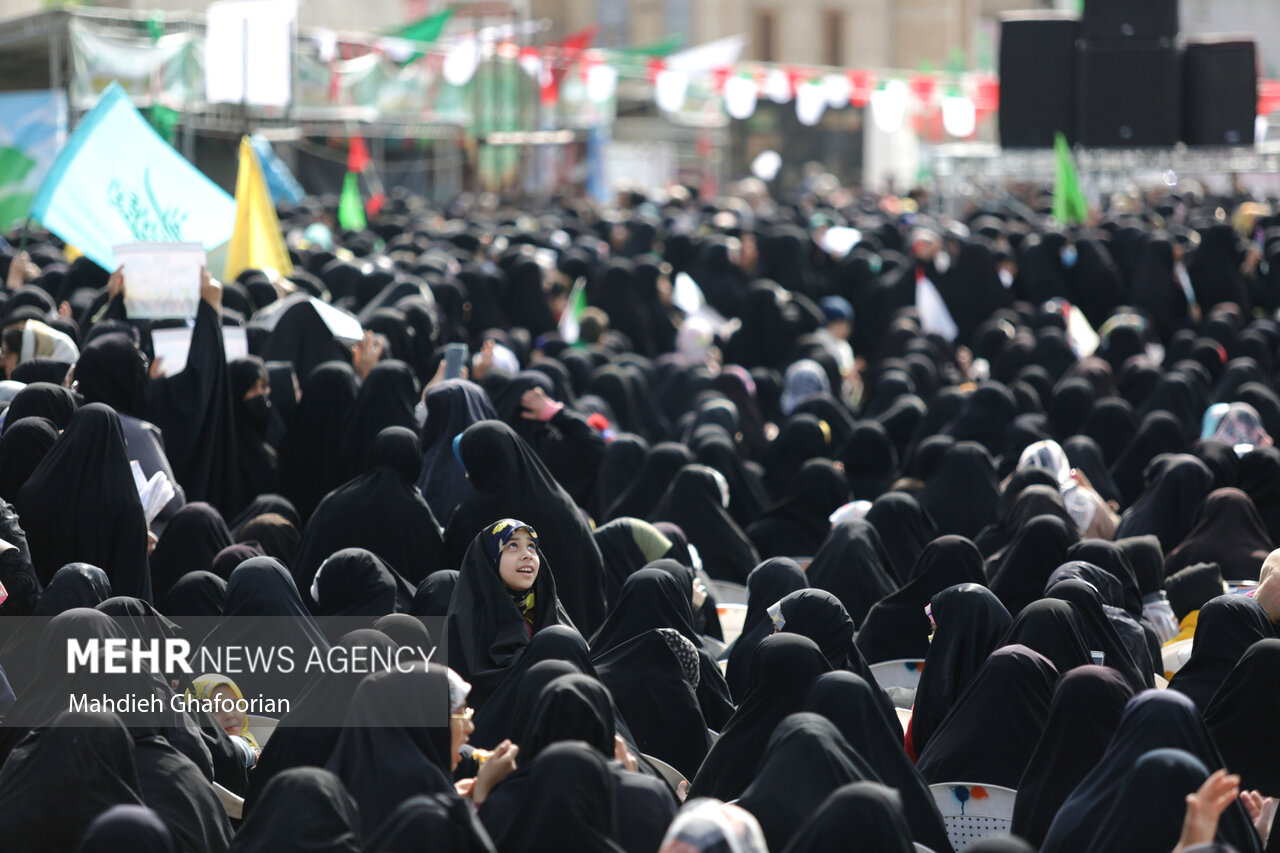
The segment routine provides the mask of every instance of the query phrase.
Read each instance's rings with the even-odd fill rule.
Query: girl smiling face
[[[513,591],[522,592],[529,590],[535,582],[540,566],[536,539],[527,528],[520,528],[513,533],[503,545],[499,557],[499,575],[504,584]]]

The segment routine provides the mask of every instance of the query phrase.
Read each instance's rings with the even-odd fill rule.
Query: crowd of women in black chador
[[[1117,851],[1278,850],[1269,798],[1280,796],[1280,638],[1280,449],[1280,216],[1253,200],[1185,195],[1120,200],[1088,227],[1058,229],[1032,196],[1016,215],[993,203],[956,219],[928,217],[906,202],[834,192],[775,203],[757,189],[718,200],[630,195],[606,211],[569,201],[535,215],[505,208],[432,210],[396,191],[365,232],[330,233],[319,201],[280,209],[295,272],[203,281],[186,367],[172,375],[151,360],[153,323],[126,315],[129,269],[110,275],[40,231],[28,234],[26,259],[0,253],[0,327],[39,320],[78,345],[76,363],[18,356],[0,386],[0,848],[18,853],[121,851],[424,851],[952,851],[932,785],[961,782],[1016,790],[1010,831],[967,850]],[[112,678],[63,666],[67,642],[181,640],[197,651],[288,644],[301,658],[414,653],[400,670],[165,675],[146,666]],[[69,695],[110,690],[162,700],[214,691],[291,701],[268,738],[249,719],[180,706],[156,715],[67,710]],[[874,664],[923,660],[916,689],[880,688]],[[307,296],[352,312],[365,338],[338,340]],[[828,227],[859,229],[854,248],[837,258],[822,248]],[[222,328],[243,326],[251,355],[227,361]],[[1166,645],[1195,640],[1166,688]],[[468,347],[467,374],[445,376],[447,346]],[[145,499],[138,477],[172,482],[169,500]],[[745,611],[717,604],[735,583],[745,588]],[[580,283],[588,309],[565,308]],[[578,338],[561,337],[570,310]]]

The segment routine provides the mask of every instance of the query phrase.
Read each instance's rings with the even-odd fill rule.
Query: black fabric
[[[322,673],[315,675],[299,695],[291,710],[282,717],[270,739],[263,747],[257,764],[250,776],[244,806],[246,816],[253,813],[272,779],[296,767],[324,767],[342,731],[333,721],[344,719],[351,699],[363,677],[360,672],[341,673]],[[388,637],[376,631],[366,629],[354,631],[342,637],[334,644],[334,648],[390,651],[395,647]]]
[[[200,768],[168,742],[160,731],[132,728],[140,793],[145,804],[158,813],[183,849],[227,853],[233,831],[225,810]]]
[[[756,817],[770,849],[782,850],[828,796],[843,785],[856,781],[878,781],[874,772],[861,756],[848,744],[832,722],[819,714],[801,712],[789,715],[774,730],[763,752],[754,780],[743,792],[737,803]]]
[[[1154,687],[1154,667],[1146,654],[1137,657],[1124,640],[1104,609],[1103,599],[1095,585],[1080,579],[1063,579],[1049,586],[1045,593],[1046,599],[1060,599],[1072,605],[1080,619],[1083,635],[1091,651],[1102,651],[1105,665],[1119,671],[1136,691]]]
[[[304,853],[360,853],[360,813],[356,801],[345,789],[341,780],[330,771],[317,767],[293,767],[276,774],[262,791],[260,807],[246,816],[232,844],[233,853]]]
[[[784,849],[784,853],[842,853],[846,851],[878,851],[884,853],[911,853],[915,850],[910,827],[899,792],[875,782],[863,781],[846,784],[833,791],[811,815]],[[850,827],[857,827],[856,836],[850,836]],[[947,845],[931,849],[946,850],[951,848]]]
[[[418,794],[452,793],[452,771],[449,685],[445,668],[439,664],[415,664],[410,668],[397,668],[364,676],[351,699],[343,729],[325,767],[338,777],[359,806],[361,835],[370,835],[405,799]]]
[[[419,389],[417,380],[408,364],[395,360],[379,362],[365,377],[345,421],[338,445],[347,478],[355,476],[364,471],[374,452],[377,437],[384,428],[396,426],[412,430],[417,426],[414,416],[414,409],[419,399]],[[416,482],[416,472],[411,482]]]
[[[746,465],[734,443],[733,438],[717,425],[706,425],[695,430],[689,442],[698,463],[714,469],[723,474],[729,486],[730,496],[728,510],[734,521],[744,528],[756,521],[769,509],[769,497],[761,477],[750,467]]]
[[[623,433],[611,442],[603,457],[597,477],[595,498],[591,506],[592,516],[604,520],[606,511],[631,485],[642,471],[650,449],[648,442],[639,435]]]
[[[897,714],[887,714],[879,697],[881,691],[862,677],[848,672],[833,672],[819,677],[812,686],[804,710],[820,714],[836,725],[846,741],[868,764],[881,782],[896,790],[916,841],[937,852],[952,849],[938,808],[922,777],[903,751]]]
[[[854,499],[874,501],[890,489],[900,474],[896,449],[884,427],[878,421],[869,420],[858,422],[840,454]]]
[[[22,487],[58,439],[58,428],[50,421],[42,417],[25,417],[14,423],[11,418],[6,420],[7,429],[0,436],[0,499],[13,503]]]
[[[334,490],[321,501],[307,523],[291,570],[299,589],[308,588],[319,566],[332,554],[344,548],[362,548],[378,555],[396,573],[414,586],[436,570],[450,567],[440,525],[415,483],[421,461],[416,437],[409,429],[389,426],[377,435],[370,458],[368,471]]]
[[[689,779],[695,775],[710,746],[707,725],[699,704],[696,689],[689,682],[679,660],[659,630],[650,630],[617,645],[595,658],[595,667],[601,681],[608,689],[636,739],[636,744],[644,754],[653,756],[673,766]]]
[[[649,518],[657,508],[667,488],[681,468],[696,461],[692,451],[682,444],[671,442],[665,442],[655,445],[629,487],[622,492],[605,511],[604,519],[623,517]]]
[[[16,748],[0,770],[0,819],[5,827],[5,848],[16,853],[73,853],[86,829],[96,817],[115,805],[142,805],[132,743],[126,728],[115,715],[62,712],[51,726],[34,731]]]
[[[185,368],[177,375],[153,380],[150,385],[149,418],[165,435],[165,453],[189,501],[206,501],[227,515],[239,510],[238,460],[235,439],[234,414],[220,319],[216,310],[202,300],[198,309]]]
[[[1253,501],[1269,538],[1274,542],[1280,539],[1280,449],[1273,447],[1255,447],[1240,458],[1237,474],[1239,486]],[[4,440],[0,437],[0,473],[4,470]],[[0,497],[9,497],[0,491]]]
[[[176,853],[177,849],[172,835],[157,813],[143,806],[131,805],[113,806],[93,820],[76,849],[76,853],[112,853],[119,850],[128,850],[140,853]]]
[[[800,710],[815,678],[831,669],[820,648],[809,638],[790,634],[780,634],[764,638],[760,643],[753,658],[748,687],[742,701],[708,754],[689,789],[689,797],[711,796],[727,801],[740,796],[754,778],[755,771],[770,736],[786,716]]]
[[[1177,546],[1192,528],[1197,509],[1212,487],[1213,475],[1202,461],[1186,454],[1176,454],[1154,461],[1145,474],[1149,484],[1142,496],[1126,510],[1116,531],[1116,538],[1122,538],[1149,534],[1157,536],[1164,553],[1168,554]]]
[[[994,465],[990,456],[983,447],[973,442],[961,441],[946,451],[918,497],[921,504],[935,522],[939,533],[960,535],[970,538],[976,536],[981,529],[995,520],[999,492]]]
[[[493,552],[487,527],[475,535],[462,563],[457,584],[449,605],[447,625],[450,666],[473,686],[469,702],[474,707],[481,710],[530,642],[530,629],[499,576],[497,555]],[[544,534],[540,533],[538,541],[540,565],[532,590],[535,596],[535,616],[532,633],[554,625],[574,627],[557,596],[558,586],[549,563],[541,549]]]
[[[420,618],[436,617],[442,620],[447,616],[449,604],[459,577],[458,570],[446,569],[433,572],[421,581],[416,588],[408,613]]]
[[[292,502],[303,519],[307,519],[324,496],[348,479],[347,470],[348,463],[339,450],[345,421],[355,402],[359,384],[355,372],[348,363],[332,361],[320,364],[308,373],[303,373],[299,364],[299,375],[305,377],[301,385],[302,394],[280,460],[282,493]]]
[[[1041,596],[1046,582],[1053,571],[1067,559],[1068,548],[1076,541],[1076,531],[1058,517],[1043,515],[1030,519],[1007,548],[991,574],[989,586],[1011,614],[1016,615]]]
[[[209,504],[202,502],[187,503],[170,519],[150,559],[153,594],[156,601],[163,601],[178,580],[189,572],[210,570],[215,555],[224,548],[232,544],[231,534],[221,515]]]
[[[1063,674],[1056,685],[1043,733],[1018,783],[1011,832],[1037,845],[1042,842],[1056,813],[1072,791],[1101,758],[1118,725],[1126,704],[1135,691],[1116,670],[1090,664]]]
[[[1241,790],[1258,790],[1265,796],[1274,796],[1280,789],[1280,751],[1274,738],[1264,736],[1280,704],[1280,639],[1260,640],[1249,647],[1232,669],[1204,711],[1204,719],[1230,771],[1241,776]]]
[[[112,596],[110,581],[101,569],[82,563],[72,563],[59,569],[38,597],[32,616],[52,617],[75,608],[94,608]],[[36,654],[44,624],[43,620],[33,619],[21,624],[16,624],[0,652],[0,664],[12,689],[20,696],[28,684],[38,675]]]
[[[1173,690],[1147,690],[1129,699],[1117,728],[1101,758],[1069,795],[1053,820],[1040,847],[1041,853],[1062,853],[1086,849],[1099,824],[1117,800],[1127,775],[1142,756],[1154,749],[1173,748],[1187,751],[1207,767],[1222,768],[1223,762],[1195,706],[1188,698]],[[1261,845],[1241,803],[1230,804],[1219,820],[1217,838],[1235,846],[1239,853],[1260,853]]]
[[[763,562],[750,573],[747,580],[747,608],[742,631],[731,647],[726,667],[725,677],[734,698],[739,700],[745,695],[751,659],[759,642],[774,631],[767,612],[769,607],[791,593],[809,586],[806,574],[795,561],[788,558],[773,558]]]
[[[811,555],[817,552],[830,530],[829,515],[849,500],[849,488],[845,477],[833,463],[824,459],[807,460],[793,483],[791,495],[772,507],[746,528],[746,532],[762,558],[793,555]]]
[[[1054,599],[1041,599],[1033,602],[1020,612],[1002,641],[1002,645],[1021,644],[1047,658],[1060,674],[1076,667],[1090,664],[1093,660],[1083,621],[1073,605],[1068,602]]]
[[[420,432],[422,459],[417,485],[437,519],[446,521],[458,505],[474,492],[463,467],[454,454],[452,441],[468,427],[482,420],[495,419],[497,415],[482,388],[465,379],[443,380],[429,388],[422,399],[427,415]]]
[[[1109,853],[1164,853],[1178,845],[1182,831],[1187,797],[1196,792],[1209,776],[1209,771],[1199,759],[1185,751],[1174,749],[1159,749],[1148,752],[1139,758],[1121,785],[1114,803],[1102,819],[1089,843],[1089,849]]]
[[[366,622],[371,625],[375,619],[394,613],[398,605],[398,598],[406,607],[411,595],[409,586],[375,554],[362,548],[344,548],[335,552],[321,564],[314,580],[314,601],[316,615],[324,617],[338,617],[336,624],[351,622]],[[332,637],[334,629],[330,628],[329,632]]]
[[[1226,585],[1222,578],[1220,569],[1216,563],[1202,563],[1184,569],[1171,576],[1165,581],[1164,586],[1171,608],[1180,623],[1189,614],[1200,609],[1204,604],[1226,592]]]
[[[864,517],[877,530],[889,560],[888,567],[899,584],[905,582],[922,551],[937,535],[937,525],[914,497],[904,492],[890,491],[875,499]]]
[[[875,528],[864,519],[853,519],[841,523],[834,527],[824,543],[815,555],[806,573],[811,586],[832,592],[841,602],[858,627],[862,625],[872,606],[895,591],[897,587],[890,568],[890,560]]]
[[[697,548],[708,573],[713,578],[742,583],[751,569],[761,561],[754,546],[723,505],[716,476],[710,468],[697,464],[684,466],[677,474],[651,518],[677,524],[689,537],[691,544]]]
[[[1144,418],[1129,443],[1113,463],[1110,470],[1114,481],[1121,494],[1123,505],[1132,506],[1143,492],[1145,472],[1149,463],[1159,455],[1164,453],[1177,454],[1185,451],[1189,443],[1183,433],[1183,428],[1175,417],[1159,409]],[[1155,532],[1142,530],[1134,532]],[[1123,535],[1132,535],[1128,531]]]
[[[937,629],[930,644],[917,689],[911,725],[912,743],[918,757],[953,706],[992,651],[996,649],[1014,620],[991,590],[976,584],[962,584],[942,591],[933,597],[930,606]]]
[[[567,849],[586,853],[620,853],[623,849],[617,842],[613,775],[604,756],[590,746],[576,742],[554,744],[543,753],[542,760],[531,767],[526,795],[507,818],[508,831],[497,838],[497,847],[505,853],[556,853]]]
[[[497,421],[483,421],[466,429],[459,443],[459,450],[476,493],[464,501],[447,524],[446,541],[451,564],[466,573],[464,559],[479,530],[502,518],[515,518],[532,526],[539,533],[539,544],[557,575],[556,588],[570,618],[585,633],[594,633],[603,621],[605,613],[603,560],[585,520],[567,493],[557,483],[530,447],[507,426]]]
[[[146,357],[127,334],[109,333],[95,338],[84,345],[75,366],[74,379],[78,390],[86,402],[101,402],[111,407],[119,413],[139,418],[146,417],[149,380]]]
[[[1223,488],[1210,493],[1201,503],[1196,512],[1194,524],[1180,543],[1165,556],[1165,573],[1171,574],[1190,565],[1211,560],[1220,566],[1225,580],[1257,580],[1263,561],[1272,550],[1273,545],[1252,502],[1244,492],[1234,488]]]
[[[4,433],[19,421],[29,417],[40,417],[52,422],[58,430],[66,429],[78,408],[76,397],[69,389],[50,383],[38,382],[27,385],[14,396],[7,407],[3,429]]]
[[[233,506],[238,509],[249,504],[260,494],[279,492],[279,465],[276,450],[268,441],[268,431],[272,423],[273,406],[270,393],[245,399],[245,395],[261,381],[270,389],[270,379],[265,363],[255,355],[232,360],[228,366],[234,428],[235,453],[238,467],[238,491]]]
[[[642,520],[624,517],[613,520],[597,527],[593,532],[593,537],[601,552],[605,568],[606,596],[608,603],[612,607],[622,586],[629,576],[650,562],[661,558],[671,550],[671,543],[657,528]],[[642,550],[642,545],[649,551]]]
[[[152,600],[147,555],[147,525],[134,483],[118,415],[102,404],[90,404],[79,411],[19,492],[16,503],[39,580],[46,584],[58,568],[75,560],[105,567],[115,593]]]
[[[494,845],[469,803],[458,797],[444,794],[414,796],[401,803],[368,840],[365,849],[385,853],[419,853],[426,838],[437,848],[448,853],[495,853]]]
[[[280,562],[270,557],[256,557],[243,563],[233,571],[227,585],[227,598],[218,623],[202,641],[201,646],[213,649],[229,647],[272,648],[288,644],[303,663],[313,648],[323,654],[328,650],[329,644],[305,607],[289,573]],[[245,696],[263,696],[293,700],[305,686],[307,676],[302,666],[295,666],[293,673],[284,673],[279,666],[272,672],[243,672],[234,680]]]
[[[926,546],[911,570],[909,578],[903,587],[875,604],[869,612],[857,636],[857,646],[868,663],[902,659],[924,659],[929,649],[929,637],[933,630],[925,609],[935,595],[945,589],[962,583],[983,583],[985,579],[981,555],[969,540],[959,536],[940,536]]]
[[[1024,646],[1013,645],[1000,648],[991,655],[978,671],[920,754],[917,766],[923,778],[931,784],[960,781],[979,782],[1015,789],[1043,731],[1058,672],[1047,658]]]
[[[1221,595],[1204,604],[1200,609],[1190,658],[1169,682],[1169,689],[1178,691],[1189,697],[1201,712],[1205,711],[1233,668],[1248,648],[1258,641],[1275,637],[1274,627],[1259,603],[1250,597],[1238,595]]]
[[[159,610],[180,625],[185,638],[192,642],[197,642],[203,637],[190,635],[192,630],[198,630],[199,625],[206,624],[206,620],[220,616],[225,605],[227,593],[227,585],[224,579],[210,572],[194,572],[185,575],[175,583],[168,594],[160,603]]]

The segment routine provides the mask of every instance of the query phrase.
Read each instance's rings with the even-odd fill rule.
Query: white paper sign
[[[200,299],[201,269],[206,265],[206,252],[200,243],[131,243],[112,247],[116,262],[124,266],[126,312],[131,319],[191,318],[195,316]]]
[[[165,376],[175,376],[185,368],[188,358],[193,331],[191,327],[154,329],[151,334],[154,354],[157,359],[164,359],[160,366]],[[238,326],[223,326],[223,336],[226,358],[228,362],[248,355],[247,336],[245,328]]]

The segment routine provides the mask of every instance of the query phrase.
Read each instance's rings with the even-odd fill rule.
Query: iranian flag
[[[587,306],[585,288],[586,281],[585,277],[578,277],[569,295],[568,300],[559,320],[559,334],[562,340],[570,344],[577,343],[580,333],[580,319]]]

